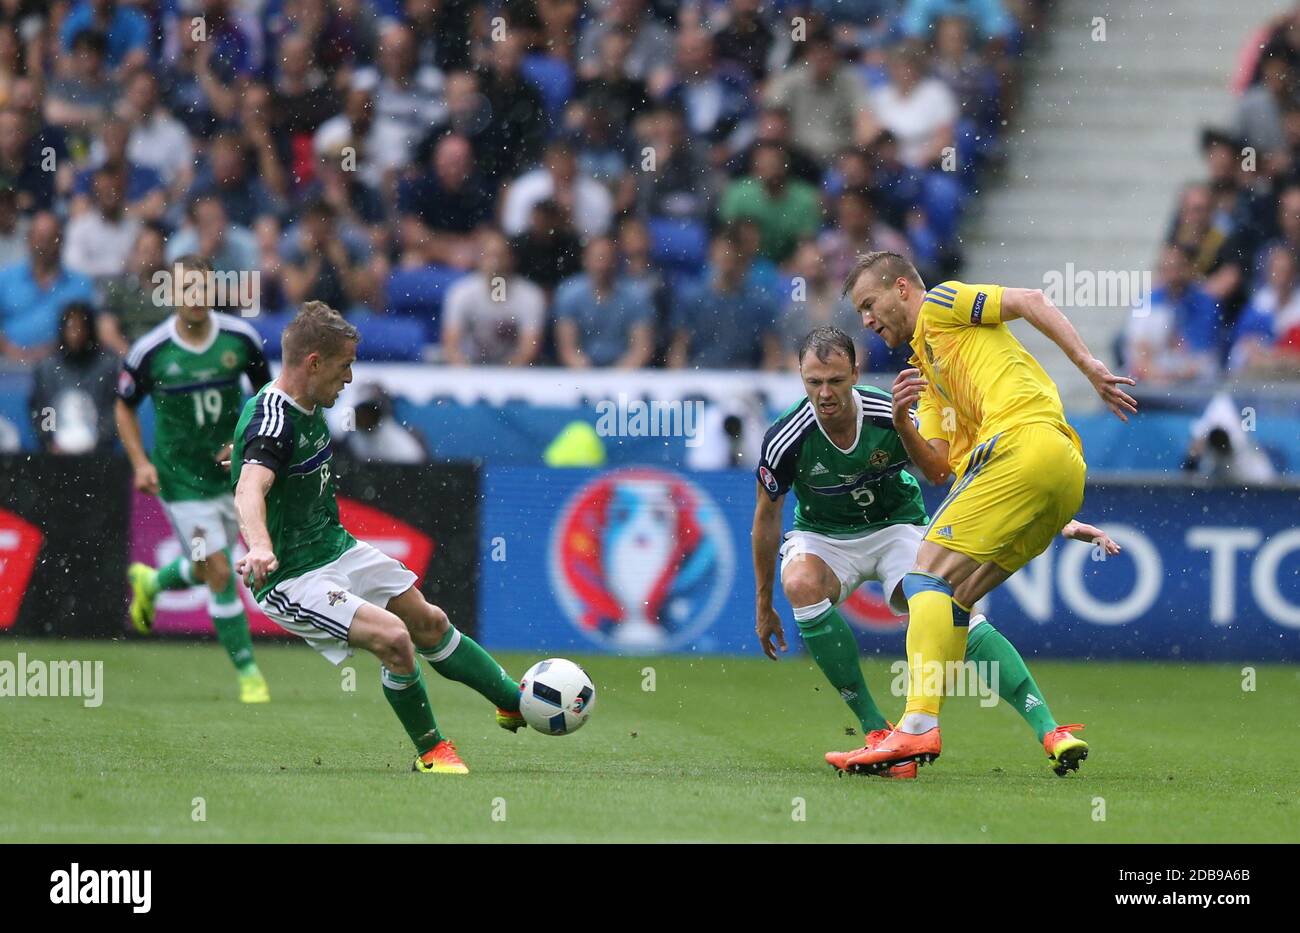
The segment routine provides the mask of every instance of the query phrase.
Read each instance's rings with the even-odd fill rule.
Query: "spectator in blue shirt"
[[[166,190],[160,174],[153,169],[130,160],[127,154],[131,126],[122,118],[112,117],[105,122],[100,140],[93,146],[91,163],[76,175],[70,213],[74,216],[92,208],[94,176],[99,169],[107,167],[124,176],[126,182],[125,197],[129,212],[132,216],[153,221],[161,221],[166,207]]]
[[[705,279],[683,290],[673,316],[674,335],[669,353],[669,366],[673,368],[722,369],[746,369],[760,366],[769,370],[779,369],[782,361],[781,346],[777,325],[777,306],[770,296],[751,280],[742,247],[733,231],[725,230],[714,236],[710,252],[711,263]]]
[[[90,30],[103,33],[107,39],[107,65],[121,73],[148,65],[148,47],[150,36],[149,22],[141,12],[116,0],[81,0],[62,22],[61,43],[65,52],[70,52],[77,36],[83,31]]]
[[[1220,355],[1221,318],[1218,302],[1197,282],[1194,256],[1189,248],[1173,245],[1164,247],[1161,259],[1161,286],[1153,291],[1149,307],[1140,306],[1134,310],[1126,332],[1126,366],[1139,381],[1168,382],[1211,378],[1218,372]]]
[[[73,301],[93,301],[94,293],[90,278],[67,271],[61,263],[62,233],[59,222],[52,213],[42,212],[33,217],[29,233],[29,256],[27,260],[0,270],[0,352],[8,359],[24,362],[37,361],[50,353],[58,336],[59,322],[64,306]]]
[[[927,38],[936,21],[944,16],[960,16],[971,20],[983,38],[990,40],[1007,40],[1013,31],[1014,22],[1007,12],[1001,0],[909,0],[902,15],[902,28],[908,38],[919,39]]]
[[[584,273],[562,283],[556,293],[554,308],[556,345],[561,364],[571,368],[607,367],[642,368],[649,362],[653,351],[654,303],[644,288],[617,272],[618,254],[613,237],[602,235],[593,238],[586,246],[583,257]]]

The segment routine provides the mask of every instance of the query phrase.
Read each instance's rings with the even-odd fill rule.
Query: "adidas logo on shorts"
[[[952,526],[948,525],[938,529],[937,536],[949,539],[953,538]]]

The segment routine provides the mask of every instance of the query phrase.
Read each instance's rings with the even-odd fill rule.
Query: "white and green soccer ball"
[[[520,683],[521,688],[520,711],[529,726],[547,735],[565,735],[576,731],[585,724],[595,706],[595,687],[588,675],[574,662],[560,658],[552,658],[535,663],[524,675]]]

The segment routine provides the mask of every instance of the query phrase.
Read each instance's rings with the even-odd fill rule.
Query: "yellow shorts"
[[[1046,549],[1055,535],[1077,514],[1083,500],[1086,466],[1075,439],[1050,423],[1034,423],[1011,428],[976,445],[962,475],[933,516],[924,539],[966,555],[982,563],[991,561],[1013,573]]]

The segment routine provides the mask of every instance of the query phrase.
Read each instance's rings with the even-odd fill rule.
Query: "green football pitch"
[[[1243,665],[1030,662],[1061,722],[1085,721],[1092,753],[1080,772],[1058,779],[1025,724],[1004,705],[983,709],[975,698],[952,698],[945,708],[943,758],[913,781],[837,776],[821,759],[825,750],[853,747],[848,711],[803,654],[782,659],[576,657],[597,683],[597,706],[587,727],[572,736],[513,735],[496,727],[489,705],[461,685],[427,674],[439,726],[456,742],[472,773],[467,777],[413,775],[409,743],[382,697],[376,661],[365,655],[336,670],[305,647],[258,644],[259,662],[271,685],[272,704],[241,707],[226,657],[214,643],[0,641],[0,660],[103,660],[103,704],[90,709],[78,698],[0,697],[0,841],[79,842],[391,841],[395,842],[588,841],[983,842],[1300,841],[1296,712],[1300,707],[1300,667],[1258,665],[1253,690],[1243,689]],[[866,660],[868,681],[885,711],[896,709],[886,660]],[[517,676],[534,658],[505,653],[499,659]]]

